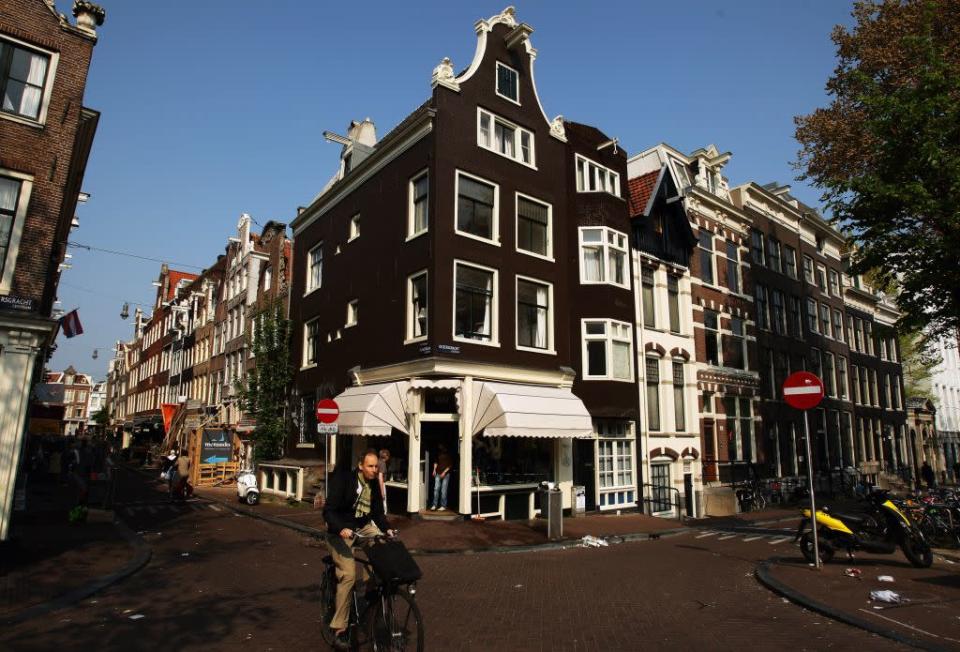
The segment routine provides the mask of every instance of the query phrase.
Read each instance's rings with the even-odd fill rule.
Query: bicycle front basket
[[[416,562],[402,542],[394,540],[395,541],[382,541],[369,546],[366,550],[367,556],[377,577],[382,581],[402,584],[417,581],[422,577],[422,572]]]

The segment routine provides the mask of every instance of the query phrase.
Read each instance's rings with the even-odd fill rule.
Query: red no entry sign
[[[331,399],[321,399],[316,404],[316,415],[318,422],[327,424],[336,422],[339,415],[339,408],[336,402]]]
[[[792,374],[786,379],[783,385],[783,393],[785,401],[792,407],[802,410],[807,410],[817,406],[824,396],[824,388],[821,379],[813,373],[801,371]]]

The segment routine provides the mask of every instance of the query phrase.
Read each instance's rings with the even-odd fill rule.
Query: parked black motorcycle
[[[836,550],[846,550],[849,555],[859,550],[877,554],[893,554],[899,546],[912,566],[923,568],[929,567],[933,560],[932,550],[922,533],[890,499],[886,491],[876,491],[866,497],[867,512],[863,514],[832,513],[826,508],[817,510],[816,516],[819,538],[819,555],[822,563],[828,563],[833,557]],[[797,531],[795,541],[799,541],[803,556],[810,564],[815,561],[812,531],[808,529],[810,525],[810,511],[808,507],[801,512],[803,517]]]

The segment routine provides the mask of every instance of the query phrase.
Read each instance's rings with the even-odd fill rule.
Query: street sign
[[[812,373],[804,371],[792,373],[783,383],[783,393],[784,399],[790,406],[800,410],[806,410],[816,407],[824,397],[824,388],[821,379]]]
[[[808,487],[810,498],[810,524],[812,535],[815,566],[819,571],[820,567],[818,524],[816,518],[817,512],[815,495],[812,450],[809,425],[808,410],[817,406],[822,400],[824,396],[824,387],[821,379],[813,373],[802,371],[791,374],[784,382],[783,387],[783,398],[791,407],[803,411],[804,421]]]
[[[325,435],[334,435],[338,434],[338,424],[334,423],[317,423],[317,430],[318,434]]]
[[[327,424],[331,424],[336,422],[339,415],[339,408],[336,402],[331,399],[322,399],[316,402],[316,415],[318,423]]]

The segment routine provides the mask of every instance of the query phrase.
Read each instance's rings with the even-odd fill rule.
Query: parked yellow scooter
[[[912,566],[923,568],[929,567],[933,560],[932,550],[921,532],[891,500],[886,491],[875,491],[865,499],[868,506],[866,515],[832,513],[826,508],[817,511],[816,516],[820,561],[827,564],[838,550],[846,550],[851,557],[858,550],[879,554],[893,554],[899,546]],[[810,524],[810,509],[801,510],[803,518],[798,528],[795,541],[799,540],[803,556],[810,564],[815,561],[812,531],[806,530]]]

